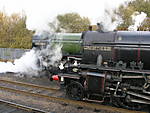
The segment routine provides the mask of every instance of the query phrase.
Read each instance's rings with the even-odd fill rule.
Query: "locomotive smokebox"
[[[97,29],[98,27],[97,31],[100,32],[104,32],[104,27],[102,23],[97,23]]]

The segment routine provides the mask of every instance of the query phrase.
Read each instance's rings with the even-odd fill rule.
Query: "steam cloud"
[[[38,70],[38,66],[36,64],[37,60],[37,56],[35,51],[34,50],[30,50],[32,51],[27,52],[19,59],[14,60],[14,63],[10,62],[4,63],[6,62],[0,62],[0,73],[4,73],[9,72],[19,73],[20,71],[20,73],[31,72],[31,73],[39,71]],[[33,71],[34,70],[36,71]]]
[[[52,66],[56,66],[54,67],[58,66],[60,59],[61,61],[62,56],[62,52],[61,51],[62,45],[60,44],[58,44],[54,46],[52,45],[47,46],[47,48],[40,51],[38,51],[37,55],[38,53],[39,65],[39,66],[41,69],[42,71],[42,68],[50,68]]]
[[[135,12],[132,16],[133,25],[129,26],[128,29],[130,31],[137,31],[138,30],[138,26],[139,28],[140,26],[144,20],[147,16],[147,14],[143,12],[139,13],[140,12]]]
[[[4,73],[9,72],[25,74],[31,76],[38,76],[39,72],[43,70],[45,68],[47,68],[51,66],[56,66],[59,62],[61,60],[62,56],[61,50],[62,46],[60,44],[58,45],[53,46],[51,45],[47,46],[47,48],[40,50],[33,49],[28,52],[27,52],[19,59],[14,60],[14,63],[8,62],[4,63],[6,62],[0,62],[0,73]]]
[[[103,26],[102,29],[104,32],[111,31],[115,30],[118,25],[122,23],[122,18],[118,15],[116,14],[112,11],[108,11],[110,10],[106,11],[105,11],[104,15],[100,20],[101,25]],[[114,20],[112,18],[113,16]]]

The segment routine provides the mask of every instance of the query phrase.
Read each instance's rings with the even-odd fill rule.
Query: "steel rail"
[[[47,113],[49,112],[36,108],[30,107],[25,105],[19,104],[12,102],[1,99],[0,98],[0,102],[3,103],[8,104],[6,105],[12,106],[19,109],[30,112],[43,113]]]
[[[12,81],[8,80],[0,79],[0,82],[7,83],[15,85],[24,86],[35,88],[42,89],[43,90],[54,91],[58,91],[60,89],[56,89],[43,86],[33,84],[21,82],[16,81]]]
[[[101,105],[93,103],[89,103],[81,101],[78,101],[66,99],[58,97],[54,97],[46,95],[34,93],[29,92],[15,89],[10,88],[6,87],[4,87],[0,86],[0,89],[6,91],[14,93],[22,94],[28,96],[32,96],[45,99],[48,100],[57,102],[62,103],[64,103],[72,105],[79,106],[87,108],[95,109],[100,110],[104,110],[116,112],[127,113],[144,113],[146,112],[137,111],[133,111],[125,109],[119,108],[108,106]]]

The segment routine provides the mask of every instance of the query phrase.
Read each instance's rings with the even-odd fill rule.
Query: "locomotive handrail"
[[[118,44],[123,45],[146,45],[150,46],[150,42],[149,44],[141,43],[132,43],[128,42],[126,43],[122,42],[118,43],[119,42],[115,43],[117,42],[92,42],[92,44],[105,44],[110,45],[108,44],[114,45],[118,45],[116,44],[120,45]]]
[[[80,67],[81,68],[87,68],[96,69],[104,71],[118,72],[126,73],[130,73],[143,74],[150,74],[150,70],[140,70],[140,72],[137,68],[137,70],[127,69],[120,69],[109,67],[100,66],[92,65],[81,64]]]

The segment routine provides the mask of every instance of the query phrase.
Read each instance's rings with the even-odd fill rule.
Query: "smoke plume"
[[[129,26],[128,29],[130,31],[137,31],[138,30],[138,26],[139,28],[146,17],[147,15],[147,14],[143,12],[139,13],[140,12],[135,12],[132,16],[133,25]]]
[[[38,70],[38,66],[36,65],[37,63],[38,57],[35,50],[30,50],[32,51],[27,52],[19,59],[14,60],[13,64],[12,62],[5,62],[7,63],[3,62],[0,62],[0,73],[12,72],[17,73],[28,73],[28,72],[33,74],[37,74],[36,73]]]
[[[122,18],[118,15],[113,12],[113,10],[106,10],[104,14],[100,20],[101,25],[103,26],[102,29],[104,32],[111,31],[115,30],[118,25],[122,23]]]
[[[59,63],[62,57],[62,52],[61,51],[62,45],[60,44],[56,44],[58,45],[48,45],[47,48],[39,51],[37,51],[37,55],[39,60],[39,63],[38,61],[40,69],[43,70],[43,68],[49,68],[53,66],[56,66],[54,67],[58,66]]]
[[[33,49],[28,52],[24,53],[24,55],[19,59],[15,59],[13,63],[11,62],[0,62],[0,73],[4,73],[8,72],[19,73],[24,74],[30,76],[38,76],[41,71],[44,71],[42,70],[53,66],[57,66],[62,57],[62,55],[61,51],[62,45],[58,44],[56,45],[50,44],[50,45],[46,47],[47,48],[41,50],[33,48]]]

